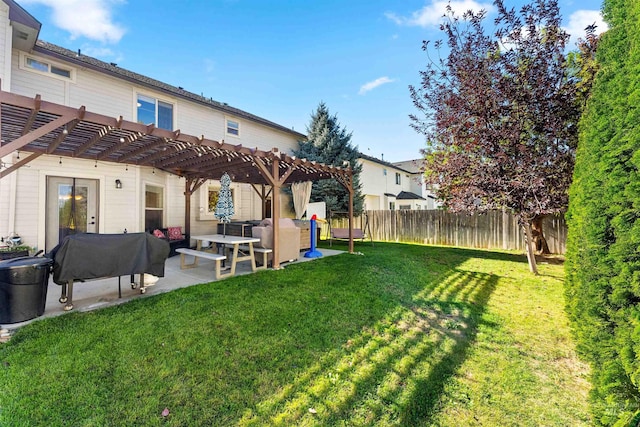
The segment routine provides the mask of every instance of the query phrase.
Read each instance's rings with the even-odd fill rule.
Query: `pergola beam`
[[[42,155],[44,153],[31,153],[30,155],[25,158],[21,159],[17,162],[6,169],[1,171],[0,172],[0,178],[2,178],[23,166],[29,163]]]
[[[20,149],[39,138],[73,121],[75,117],[73,116],[62,116],[26,134],[7,144],[0,147],[0,158]]]

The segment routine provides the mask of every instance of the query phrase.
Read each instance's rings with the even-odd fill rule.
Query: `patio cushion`
[[[179,227],[168,227],[168,236],[170,240],[178,240],[183,239],[181,228],[181,227],[177,226]]]
[[[161,238],[161,239],[166,237],[164,233],[160,230],[159,229],[155,229],[153,232],[153,235],[156,237]]]

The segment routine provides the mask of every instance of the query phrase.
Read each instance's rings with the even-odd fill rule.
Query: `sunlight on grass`
[[[433,399],[414,404],[418,395],[432,394],[432,390],[425,390],[425,384],[433,385],[432,378],[441,374],[442,364],[449,364],[444,360],[455,356],[466,344],[477,322],[478,310],[473,307],[483,306],[496,283],[496,276],[457,271],[432,290],[425,290],[415,295],[412,307],[399,307],[386,317],[343,344],[343,354],[332,354],[319,361],[279,393],[257,405],[255,409],[244,414],[240,426],[265,425],[320,424],[348,420],[349,425],[370,424],[374,419],[379,426],[384,414],[390,424],[394,424],[404,417],[426,412]],[[358,408],[349,420],[347,411],[354,405]],[[389,418],[390,405],[393,419]]]

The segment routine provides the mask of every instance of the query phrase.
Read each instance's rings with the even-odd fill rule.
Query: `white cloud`
[[[608,26],[604,21],[600,11],[596,10],[577,10],[569,16],[569,20],[568,25],[564,28],[571,36],[569,47],[572,49],[579,38],[584,38],[586,34],[585,28],[595,23],[597,25],[596,30],[596,34],[600,34],[608,30]]]
[[[37,3],[45,5],[52,9],[52,22],[58,27],[69,32],[72,39],[82,37],[106,43],[117,43],[125,33],[125,29],[121,26],[113,22],[111,14],[111,8],[115,5],[124,1],[122,0],[22,0],[21,4]]]
[[[414,26],[425,27],[438,26],[446,12],[446,8],[449,3],[449,0],[432,0],[431,4],[427,4],[422,8],[412,13],[410,17],[403,17],[391,12],[384,13],[386,17],[399,25]],[[475,0],[453,0],[450,3],[455,15],[462,16],[466,11],[471,10],[476,13],[483,9],[489,12],[494,9],[491,3],[482,3]]]
[[[384,76],[370,82],[366,83],[362,85],[359,91],[359,94],[362,95],[369,91],[370,91],[384,84],[390,83],[394,81],[393,79],[389,79],[388,77]]]

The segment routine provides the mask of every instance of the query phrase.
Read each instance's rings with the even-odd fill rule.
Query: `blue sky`
[[[352,135],[352,143],[363,153],[392,162],[420,158],[419,151],[424,145],[423,137],[410,128],[408,115],[416,112],[409,95],[408,85],[419,85],[419,71],[424,70],[427,59],[421,48],[423,40],[436,40],[443,37],[438,25],[447,0],[325,0],[321,1],[279,0],[212,0],[190,1],[146,0],[18,0],[19,4],[42,23],[40,39],[117,64],[122,67],[228,104],[304,133],[317,106],[322,101]],[[602,0],[559,0],[564,26],[576,38],[588,24],[601,21],[599,14]],[[490,0],[452,0],[454,10],[481,9],[494,10]],[[505,0],[506,6],[520,8],[527,0]]]

